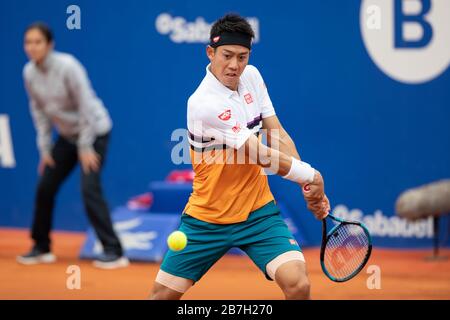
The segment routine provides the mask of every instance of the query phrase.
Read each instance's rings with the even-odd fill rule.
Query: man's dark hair
[[[229,13],[224,16],[216,21],[213,25],[210,32],[210,39],[211,41],[214,37],[222,35],[222,33],[226,32],[231,33],[241,33],[246,35],[252,38],[256,37],[255,36],[254,32],[248,21],[239,15],[234,13]]]
[[[49,43],[53,42],[53,33],[48,25],[42,22],[34,22],[26,28],[25,33],[33,29],[37,29],[38,30],[43,34],[47,41]]]

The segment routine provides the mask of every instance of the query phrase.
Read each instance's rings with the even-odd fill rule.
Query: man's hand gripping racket
[[[330,205],[328,199],[322,190],[322,198],[320,198],[320,192],[314,189],[314,183],[303,186],[303,193],[308,203],[308,209],[312,211],[318,219],[322,219],[322,239],[320,255],[320,260],[322,269],[326,276],[333,281],[338,282],[344,282],[350,280],[362,270],[368,261],[370,257],[372,249],[372,243],[370,233],[363,223],[356,221],[349,221],[333,216],[330,212]],[[327,233],[327,220],[332,220],[335,224]],[[309,192],[316,192],[316,196],[311,196]]]

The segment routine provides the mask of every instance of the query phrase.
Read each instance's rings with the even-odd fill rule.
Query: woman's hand
[[[46,167],[47,166],[52,168],[55,167],[55,162],[51,155],[49,154],[44,154],[46,155],[42,155],[38,166],[38,173],[41,177]]]
[[[79,154],[79,158],[83,172],[88,175],[92,170],[92,172],[96,172],[99,170],[100,166],[100,157],[95,151],[91,150],[87,151],[80,151]]]

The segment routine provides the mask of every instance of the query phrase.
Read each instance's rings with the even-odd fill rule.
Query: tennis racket
[[[322,221],[322,241],[320,255],[321,266],[324,273],[330,280],[337,282],[344,282],[349,280],[356,276],[364,267],[368,261],[370,257],[372,249],[372,242],[370,234],[367,228],[363,223],[356,221],[350,221],[339,218],[329,213]],[[328,232],[327,222],[334,222],[334,226],[332,226]],[[306,192],[310,188],[305,187]]]
[[[326,276],[333,281],[338,282],[344,282],[349,280],[356,276],[364,267],[368,261],[370,257],[372,249],[372,243],[370,233],[363,223],[356,221],[349,221],[336,217],[329,213],[328,216],[322,220],[322,240],[320,256],[321,267]],[[331,220],[337,223],[327,233],[327,221]]]

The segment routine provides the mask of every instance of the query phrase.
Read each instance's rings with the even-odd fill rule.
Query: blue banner
[[[366,222],[374,235],[374,245],[393,247],[432,246],[432,221],[426,220],[410,223],[395,216],[396,197],[404,190],[450,176],[450,132],[448,122],[450,118],[450,43],[450,1],[418,0],[412,7],[408,0],[316,1],[284,1],[271,2],[229,0],[225,2],[197,1],[93,1],[81,0],[76,2],[19,0],[0,2],[2,57],[0,61],[0,226],[29,227],[32,221],[38,159],[35,136],[22,79],[22,69],[27,60],[23,50],[23,32],[27,25],[38,20],[46,21],[54,30],[57,50],[74,54],[86,68],[94,89],[111,114],[114,124],[106,166],[103,175],[104,190],[111,208],[122,205],[132,196],[147,191],[149,181],[162,181],[171,170],[190,168],[189,161],[173,161],[172,156],[181,139],[175,130],[186,128],[186,102],[203,78],[208,61],[205,52],[210,24],[227,12],[238,12],[249,20],[257,35],[250,60],[262,73],[281,123],[293,138],[303,159],[322,172],[326,183],[326,191],[335,213],[346,217],[353,216]],[[307,210],[298,186],[278,177],[270,177],[271,187],[277,198],[297,218],[308,244],[320,243],[321,225]],[[66,230],[86,230],[88,225],[80,193],[78,168],[63,186],[57,198],[54,227]],[[448,217],[441,222],[443,240],[448,232]]]

